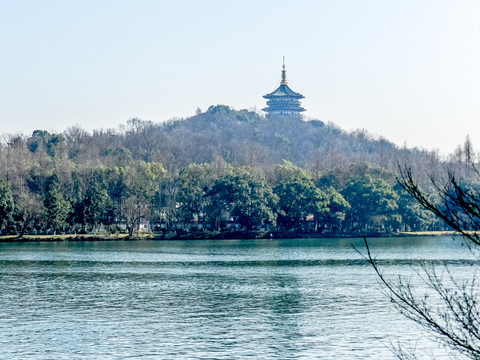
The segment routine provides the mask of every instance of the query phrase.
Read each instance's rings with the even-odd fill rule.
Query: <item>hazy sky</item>
[[[334,123],[346,130],[364,128],[397,144],[450,152],[469,135],[480,150],[480,0],[328,0],[294,1],[271,0],[126,1],[114,0],[48,1],[0,0],[0,133],[30,133],[36,129],[60,131],[77,124],[89,130],[115,127],[133,117],[160,122],[175,117],[193,116],[197,107],[206,110],[210,105],[225,104],[237,109],[260,109],[266,105],[262,96],[278,87],[281,76],[282,55],[286,57],[287,77],[292,89],[303,94],[307,117]]]

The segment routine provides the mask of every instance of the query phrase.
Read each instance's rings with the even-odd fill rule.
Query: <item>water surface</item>
[[[420,348],[434,346],[418,337],[423,333],[396,312],[381,291],[372,268],[351,248],[350,243],[362,248],[362,239],[296,239],[290,240],[96,242],[26,243],[0,243],[0,359],[109,359],[135,358],[148,359],[243,359],[247,358],[314,359],[394,359],[387,345],[393,340],[412,341]],[[425,260],[439,264],[446,261],[456,271],[467,274],[472,264],[471,255],[459,241],[440,237],[371,239],[371,246],[383,269],[388,275],[409,274],[418,261]]]

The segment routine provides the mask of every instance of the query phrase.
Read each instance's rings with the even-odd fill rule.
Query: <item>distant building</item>
[[[285,65],[285,60],[283,63],[282,78],[280,85],[276,90],[263,96],[267,101],[267,106],[268,107],[261,109],[267,113],[266,118],[285,117],[295,119],[301,119],[301,112],[306,110],[300,106],[300,99],[304,98],[304,96],[295,92],[287,85]]]

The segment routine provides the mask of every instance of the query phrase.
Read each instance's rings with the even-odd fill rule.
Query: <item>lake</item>
[[[411,342],[420,349],[431,348],[442,358],[441,350],[421,337],[423,331],[398,314],[383,293],[372,268],[351,248],[352,243],[362,249],[363,239],[291,239],[287,240],[254,240],[99,242],[0,243],[0,359],[244,359],[248,358],[289,359],[395,359],[388,347],[391,341]],[[388,276],[411,275],[411,266],[423,260],[439,263],[445,261],[460,274],[471,274],[471,254],[460,242],[449,237],[410,237],[369,240],[373,252]]]

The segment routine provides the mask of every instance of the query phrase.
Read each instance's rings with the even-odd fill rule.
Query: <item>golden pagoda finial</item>
[[[286,75],[285,64],[285,56],[283,56],[283,63],[282,76],[281,85],[287,85]]]

